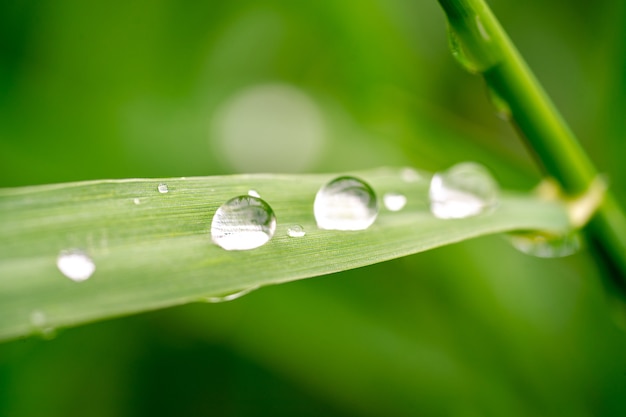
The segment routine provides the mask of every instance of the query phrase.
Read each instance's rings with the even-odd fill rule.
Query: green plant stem
[[[484,0],[438,0],[447,16],[450,29],[456,37],[462,52],[476,71],[481,73],[491,91],[506,108],[506,112],[547,175],[556,179],[567,194],[573,196],[585,192],[599,173],[580,144],[513,44]],[[618,285],[622,290],[626,290],[626,217],[613,196],[608,192],[604,201],[591,221],[588,228],[590,238],[597,246],[604,260],[608,262]]]

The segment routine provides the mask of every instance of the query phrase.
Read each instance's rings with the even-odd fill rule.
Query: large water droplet
[[[261,287],[258,285],[256,285],[233,293],[221,296],[206,297],[206,301],[212,303],[218,303],[230,301],[237,299],[252,292],[252,291],[256,290]]]
[[[314,214],[318,227],[322,229],[333,230],[364,230],[373,224],[378,214],[378,207],[376,195],[370,186],[358,178],[347,176],[343,176],[333,180],[322,187],[317,193],[314,203]]]
[[[306,233],[304,229],[301,225],[295,224],[297,225],[293,225],[288,228],[287,233],[289,237],[302,237],[306,235]]]
[[[387,209],[394,212],[399,211],[403,209],[407,202],[407,198],[403,194],[390,192],[383,195],[383,200],[384,204]]]
[[[274,234],[276,227],[276,217],[271,207],[264,200],[251,196],[246,195],[236,197],[226,202],[216,211],[211,224],[211,235],[214,243],[226,250],[250,250],[261,246],[268,242]]]
[[[536,232],[529,232],[527,233],[515,233],[509,235],[509,239],[512,245],[519,251],[529,255],[544,258],[555,258],[568,256],[574,254],[580,249],[581,243],[579,233],[573,232],[562,234],[552,234]]]
[[[159,193],[163,194],[168,193],[169,190],[167,184],[164,183],[160,183],[157,188]]]
[[[76,249],[68,250],[61,251],[57,259],[57,266],[61,273],[62,273],[68,278],[76,282],[84,281],[91,277],[96,268],[94,263],[91,258],[81,251]]]
[[[469,162],[456,165],[444,172],[435,174],[431,181],[429,192],[431,211],[435,217],[443,219],[458,219],[477,215],[495,207],[497,203],[498,185],[488,171],[481,165]]]

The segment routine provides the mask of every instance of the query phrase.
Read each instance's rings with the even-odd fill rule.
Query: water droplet
[[[34,310],[31,314],[29,318],[31,325],[38,334],[45,339],[51,339],[56,336],[56,332],[53,326],[48,323],[47,317],[43,311],[39,310]]]
[[[304,229],[301,225],[293,225],[288,228],[287,233],[289,237],[302,237],[306,235],[306,233]]]
[[[133,202],[135,205],[139,205],[140,204],[140,200],[139,198],[135,198],[134,197]]]
[[[250,250],[266,244],[273,237],[276,227],[276,217],[271,207],[264,200],[251,196],[245,195],[236,197],[226,202],[216,211],[211,224],[211,235],[214,243],[226,250]]]
[[[46,324],[46,318],[45,313],[39,310],[36,310],[31,313],[30,320],[31,324],[35,327],[40,327]]]
[[[562,234],[553,234],[537,232],[520,233],[514,233],[509,235],[509,239],[512,245],[519,251],[529,255],[544,258],[553,258],[569,256],[575,253],[580,249],[581,241],[579,234],[577,232],[573,232]]]
[[[475,28],[470,28],[464,27],[461,35],[455,30],[452,24],[448,23],[448,27],[447,31],[449,48],[453,57],[464,69],[471,73],[481,73],[486,71],[496,65],[498,58],[494,53],[491,48],[485,48],[476,41],[478,35],[483,41],[487,42],[491,41],[489,34],[478,17],[477,19]],[[464,43],[463,36],[472,41]]]
[[[330,230],[364,230],[373,224],[378,214],[378,207],[376,195],[370,186],[361,180],[351,176],[343,176],[333,180],[322,187],[317,193],[314,203],[314,215],[319,228]]]
[[[81,282],[87,280],[94,272],[96,268],[94,263],[91,258],[81,251],[76,249],[68,250],[61,251],[57,259],[57,267],[66,277],[76,282]]]
[[[422,176],[419,173],[419,172],[412,168],[408,167],[404,168],[403,168],[400,174],[403,181],[407,183],[413,183],[418,182],[422,180]]]
[[[255,190],[254,189],[250,189],[248,192],[248,195],[254,197],[259,198],[261,197],[259,193]]]
[[[488,171],[481,165],[470,162],[465,162],[454,166],[445,172],[435,174],[431,181],[429,192],[431,211],[435,217],[443,219],[458,219],[477,215],[495,207],[497,203],[498,185]]]
[[[473,57],[470,56],[467,51],[457,33],[453,29],[451,25],[448,25],[448,43],[450,51],[452,55],[459,64],[466,70],[471,73],[477,73],[481,72],[482,68],[478,64]]]
[[[160,183],[157,188],[159,193],[164,194],[168,193],[169,190],[167,184],[163,183]]]
[[[252,291],[256,290],[261,287],[259,285],[255,285],[255,286],[222,296],[207,297],[205,301],[212,303],[218,303],[230,301],[237,299],[252,292]]]
[[[387,209],[394,212],[399,211],[403,209],[407,202],[407,198],[402,194],[390,192],[383,195],[383,200],[384,204]]]

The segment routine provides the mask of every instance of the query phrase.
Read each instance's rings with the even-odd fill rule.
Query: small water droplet
[[[422,180],[422,177],[417,170],[414,169],[409,167],[405,167],[407,168],[403,168],[400,174],[403,181],[407,183],[413,183],[418,182]]]
[[[40,327],[45,325],[46,323],[46,318],[45,314],[41,311],[40,310],[36,310],[31,313],[30,320],[31,324],[35,327]]]
[[[163,183],[160,183],[157,188],[159,193],[164,194],[168,193],[169,190],[167,184]]]
[[[30,323],[33,328],[42,338],[47,339],[51,339],[56,336],[56,332],[53,326],[48,323],[47,317],[43,311],[39,310],[33,310],[29,318]]]
[[[574,254],[580,249],[581,241],[579,234],[576,232],[572,232],[558,235],[546,233],[536,232],[520,233],[512,233],[508,236],[511,243],[517,250],[526,254],[543,258],[555,258],[568,256]]]
[[[477,35],[484,41],[487,42],[491,41],[489,34],[479,18],[477,17],[475,21],[477,25],[473,28],[463,27],[463,32],[459,33],[455,30],[452,24],[448,23],[447,33],[448,35],[448,44],[452,55],[461,66],[470,73],[482,73],[493,67],[497,64],[499,58],[492,50],[492,48],[484,48],[479,42],[475,42]],[[473,40],[464,43],[464,38]]]
[[[276,217],[271,207],[263,200],[254,196],[243,195],[229,200],[216,211],[211,224],[211,235],[214,243],[226,250],[250,250],[266,244],[273,237],[276,227]]]
[[[390,211],[396,212],[402,210],[407,203],[407,199],[405,195],[398,193],[391,192],[384,194],[383,199],[384,204],[386,208]]]
[[[218,303],[230,301],[237,299],[252,292],[252,291],[257,290],[260,286],[256,284],[255,286],[222,296],[207,297],[205,300],[211,303]]]
[[[287,233],[289,237],[302,237],[306,235],[306,233],[304,229],[301,225],[293,225],[288,228]]]
[[[451,25],[448,25],[448,31],[447,29],[448,39],[448,43],[450,51],[452,55],[459,64],[466,70],[471,73],[477,73],[481,72],[482,68],[478,64],[473,57],[470,57],[467,51],[458,35]]]
[[[456,165],[444,172],[435,174],[431,181],[429,193],[432,214],[436,217],[443,219],[458,219],[477,215],[493,208],[497,205],[498,185],[489,172],[481,165],[471,162],[464,162]]]
[[[75,249],[67,250],[61,251],[57,259],[57,266],[61,273],[70,279],[76,282],[81,282],[86,280],[92,276],[96,268],[94,263],[91,258],[82,251]]]
[[[139,198],[135,198],[134,197],[133,202],[135,205],[139,205],[140,204],[140,200]]]
[[[335,179],[326,184],[317,192],[314,203],[314,215],[319,228],[330,230],[364,230],[373,224],[378,214],[378,207],[376,195],[370,186],[358,178],[347,176],[343,176]]]
[[[259,193],[255,190],[254,189],[250,189],[248,192],[248,195],[254,197],[259,198],[261,197]]]

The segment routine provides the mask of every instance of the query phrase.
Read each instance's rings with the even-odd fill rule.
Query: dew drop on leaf
[[[407,203],[407,199],[405,195],[398,193],[390,192],[383,195],[383,202],[386,208],[390,211],[396,212],[402,210]]]
[[[52,339],[56,336],[56,332],[53,326],[48,323],[48,319],[46,315],[43,311],[39,310],[35,310],[31,312],[29,319],[31,325],[35,333],[39,334],[43,338],[48,340]]]
[[[257,248],[265,244],[273,237],[276,227],[276,217],[270,205],[260,198],[247,195],[243,195],[229,200],[217,210],[212,220],[211,229],[211,236],[214,243],[226,250],[248,250]]]
[[[160,183],[157,188],[159,193],[164,194],[168,193],[169,190],[167,184],[163,183]]]
[[[400,175],[403,181],[407,183],[413,183],[418,182],[422,180],[422,175],[416,170],[410,167],[406,167],[401,170],[401,171]]]
[[[68,278],[76,282],[81,282],[90,278],[95,271],[96,267],[94,263],[90,257],[82,251],[75,249],[61,251],[57,259],[57,266],[60,272]]]
[[[370,186],[358,178],[347,176],[343,176],[335,179],[326,184],[317,192],[314,203],[314,215],[319,228],[330,230],[365,230],[373,224],[378,214],[378,207],[376,195]]]
[[[231,293],[226,295],[220,296],[206,297],[205,300],[210,303],[218,303],[230,301],[237,299],[246,295],[259,288],[259,284],[251,287]]]
[[[523,253],[537,257],[544,258],[555,258],[568,256],[574,254],[580,249],[581,244],[580,235],[576,232],[571,232],[563,234],[553,234],[537,232],[529,232],[527,233],[513,233],[508,236],[510,241],[514,248]]]
[[[291,237],[297,238],[298,237],[302,237],[306,235],[306,233],[304,229],[301,225],[296,224],[289,227],[287,231],[288,236]]]
[[[431,211],[435,217],[443,219],[456,219],[474,216],[492,209],[498,204],[498,185],[491,175],[482,165],[471,162],[464,162],[456,165],[444,172],[435,174],[431,180],[429,192]]]

